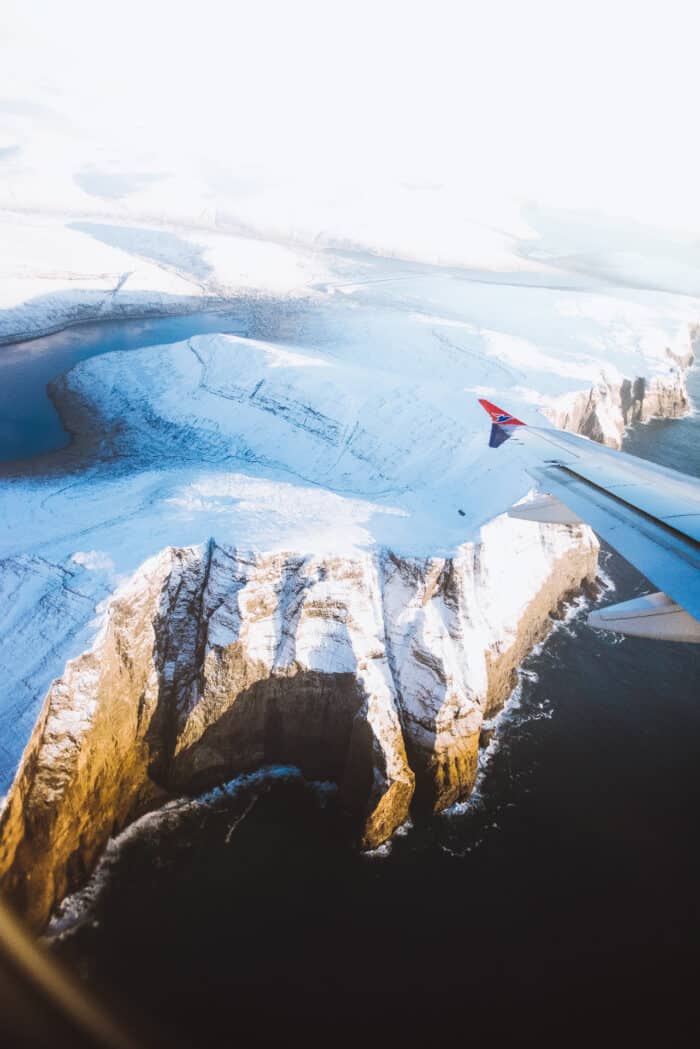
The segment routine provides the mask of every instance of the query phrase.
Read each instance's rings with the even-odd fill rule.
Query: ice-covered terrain
[[[357,230],[354,250],[290,235],[284,242],[175,225],[5,214],[5,231],[18,250],[4,259],[2,331],[8,337],[90,317],[196,308],[213,300],[235,306],[244,335],[198,335],[184,342],[89,358],[52,384],[51,396],[74,439],[71,447],[32,463],[8,465],[0,491],[3,692],[0,713],[3,786],[8,789],[26,744],[25,758],[5,805],[1,864],[6,886],[37,924],[91,867],[110,833],[159,799],[225,779],[262,762],[285,761],[339,781],[366,845],[376,845],[405,820],[416,780],[419,801],[438,809],[467,793],[473,784],[481,721],[508,695],[517,663],[547,628],[548,616],[564,596],[595,573],[596,545],[587,529],[530,525],[501,515],[530,488],[515,453],[487,449],[488,426],[476,398],[489,395],[529,421],[546,417],[616,446],[630,421],[688,410],[684,381],[698,316],[695,300],[603,275],[574,275],[568,262],[533,261],[516,238],[498,234],[500,254],[486,254],[483,266],[400,258],[391,242],[383,254]],[[38,265],[47,239],[52,239],[56,269],[48,276]]]
[[[5,621],[3,665],[7,692],[2,708],[5,785],[28,735],[49,682],[88,641],[96,603],[163,547],[204,543],[211,537],[242,549],[344,554],[387,547],[403,556],[450,556],[527,491],[528,482],[514,460],[486,448],[487,423],[475,401],[481,394],[505,401],[519,416],[535,420],[541,407],[552,417],[616,444],[632,411],[619,397],[623,379],[647,378],[647,411],[682,412],[685,408],[681,365],[686,363],[695,304],[684,297],[598,285],[596,292],[546,286],[546,272],[524,282],[496,270],[476,279],[464,270],[323,251],[299,253],[299,273],[314,271],[314,280],[286,295],[260,278],[256,297],[237,287],[236,299],[247,336],[201,336],[182,344],[92,358],[58,381],[53,395],[76,438],[72,454],[46,459],[38,477],[9,477],[0,490]],[[45,327],[44,298],[25,292],[25,309]],[[206,239],[183,231],[207,261]],[[86,242],[88,260],[94,237],[69,231],[66,235]],[[38,625],[34,610],[40,599],[47,611]],[[653,396],[655,382],[666,392],[663,403]]]
[[[546,419],[617,447],[630,422],[688,411],[684,379],[697,329],[700,268],[693,238],[635,222],[523,202],[482,180],[375,175],[368,184],[308,162],[302,176],[244,164],[225,170],[196,152],[176,163],[147,136],[142,148],[100,146],[46,97],[0,101],[0,342],[6,343],[82,322],[220,309],[235,310],[238,335],[218,333],[90,357],[51,383],[50,396],[73,440],[70,447],[30,462],[6,463],[0,483],[0,791],[5,792],[0,869],[5,885],[37,924],[92,865],[110,833],[156,802],[274,760],[338,780],[365,845],[376,845],[402,823],[412,798],[438,809],[467,794],[473,784],[481,723],[507,696],[517,666],[566,594],[595,575],[596,545],[589,530],[515,522],[503,513],[530,488],[513,449],[488,450],[488,422],[476,402],[484,395],[530,421]],[[26,354],[50,352],[50,342],[25,343]]]

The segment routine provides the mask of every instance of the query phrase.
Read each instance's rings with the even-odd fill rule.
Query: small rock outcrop
[[[655,417],[680,418],[690,410],[690,404],[685,381],[685,372],[694,360],[692,352],[681,358],[667,350],[671,366],[667,375],[655,375],[648,379],[641,377],[611,381],[602,380],[591,388],[560,399],[560,405],[544,412],[556,427],[574,432],[615,448],[621,447],[626,427]]]
[[[597,543],[587,527],[536,526],[502,517],[483,528],[480,542],[464,545],[453,558],[406,559],[382,551],[344,558],[245,553],[219,545],[165,550],[146,564],[108,603],[103,626],[92,649],[71,662],[51,687],[0,819],[0,887],[36,929],[43,927],[55,905],[87,877],[110,836],[146,810],[177,794],[194,793],[261,765],[283,762],[297,765],[307,776],[337,781],[343,802],[355,816],[361,844],[368,849],[384,842],[407,817],[412,800],[437,811],[469,793],[475,780],[481,723],[510,693],[519,661],[549,629],[549,615],[565,594],[596,574]]]

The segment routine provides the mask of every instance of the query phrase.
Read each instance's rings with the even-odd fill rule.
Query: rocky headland
[[[29,697],[59,664],[45,698],[0,815],[0,888],[37,930],[44,927],[57,903],[87,879],[110,837],[144,813],[177,796],[195,794],[244,772],[279,763],[296,765],[306,777],[335,781],[362,848],[380,846],[415,810],[438,811],[469,795],[475,782],[482,726],[509,697],[522,659],[547,633],[561,603],[596,579],[598,543],[586,526],[538,525],[509,518],[502,512],[528,490],[521,470],[487,449],[485,427],[474,395],[488,382],[514,386],[514,411],[528,410],[516,344],[508,366],[461,344],[457,321],[450,341],[414,318],[410,306],[395,319],[378,369],[374,344],[365,337],[375,313],[342,308],[341,320],[357,327],[347,345],[329,340],[330,314],[319,327],[312,310],[294,317],[294,343],[281,344],[291,314],[273,323],[270,339],[212,336],[86,361],[53,385],[53,395],[75,435],[69,477],[9,480],[8,502],[25,500],[26,541],[11,547],[3,570],[17,594],[34,558],[43,573],[13,634],[26,646],[26,669],[12,677],[12,637],[7,639],[1,666]],[[582,382],[573,356],[568,392],[547,397],[547,412],[555,424],[618,447],[626,426],[659,415],[673,418],[689,410],[684,375],[693,358],[670,350],[643,373]]]
[[[173,796],[197,792],[264,764],[292,763],[310,777],[336,781],[345,806],[355,813],[360,845],[374,848],[407,819],[412,802],[437,812],[470,792],[476,777],[480,727],[511,693],[520,661],[551,626],[550,614],[565,597],[596,577],[597,543],[587,527],[533,526],[503,517],[484,527],[481,542],[465,545],[454,558],[406,559],[387,552],[355,559],[248,555],[212,542],[203,548],[168,549],[149,562],[109,603],[104,625],[92,649],[70,663],[49,691],[2,815],[0,858],[3,891],[38,929],[43,926],[56,904],[87,877],[110,836],[146,810]],[[513,598],[503,595],[513,557],[529,564],[528,588],[515,585]]]

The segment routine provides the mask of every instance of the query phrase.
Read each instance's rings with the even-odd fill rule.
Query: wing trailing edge
[[[584,523],[583,519],[558,499],[551,495],[542,495],[526,501],[516,504],[508,511],[508,516],[516,519],[527,520],[539,523],[548,523],[567,524],[571,525]]]
[[[700,643],[700,623],[664,593],[652,593],[632,600],[605,607],[591,612],[588,617],[588,624],[594,628],[622,633],[630,636],[679,642]]]

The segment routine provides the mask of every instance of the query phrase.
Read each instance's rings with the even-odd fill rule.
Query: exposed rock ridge
[[[385,552],[329,557],[249,553],[216,544],[165,551],[149,561],[109,601],[102,629],[92,649],[70,663],[50,688],[0,821],[0,885],[37,929],[44,925],[54,905],[86,877],[111,834],[168,796],[199,790],[266,763],[293,762],[310,776],[336,780],[365,848],[379,845],[406,819],[415,790],[418,803],[437,810],[470,792],[475,778],[481,721],[511,692],[516,667],[534,642],[548,632],[550,613],[565,594],[596,574],[597,543],[588,529],[532,525],[502,517],[483,528],[480,542],[464,545],[453,558],[407,559]]]
[[[626,428],[634,423],[645,422],[654,417],[678,418],[688,413],[690,404],[684,375],[695,359],[694,350],[700,337],[696,328],[690,331],[690,345],[686,354],[680,356],[667,347],[666,352],[669,362],[668,374],[646,377],[608,379],[604,377],[590,389],[567,395],[559,399],[556,406],[543,409],[544,413],[556,427],[569,430],[615,448],[621,448]]]

